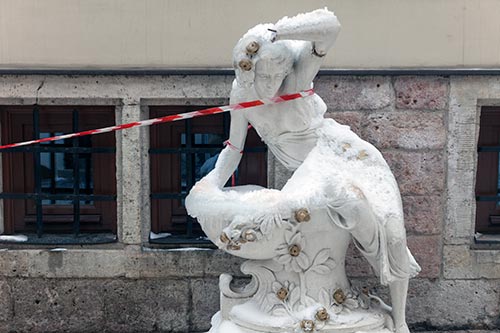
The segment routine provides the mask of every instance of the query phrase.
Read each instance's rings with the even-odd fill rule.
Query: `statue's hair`
[[[271,24],[260,24],[249,30],[238,42],[233,50],[233,66],[235,70],[236,80],[239,86],[244,87],[249,87],[253,84],[255,77],[255,67],[257,62],[262,59],[268,59],[284,65],[286,69],[286,74],[288,74],[293,65],[293,53],[287,45],[286,41],[282,41],[272,42],[273,32],[267,30],[275,27]],[[247,46],[255,41],[259,46],[256,52],[250,54],[247,50]],[[241,61],[245,62],[246,70],[241,67]]]

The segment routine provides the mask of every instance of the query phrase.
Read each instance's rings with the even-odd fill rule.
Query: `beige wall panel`
[[[231,0],[0,0],[0,66],[22,68],[47,67],[78,68],[92,67],[105,68],[132,68],[231,67],[231,48],[247,29],[260,22],[274,22],[281,17],[326,6],[335,11],[344,27],[334,51],[327,57],[325,67],[350,68],[429,67],[500,67],[500,0],[257,0],[251,1]]]

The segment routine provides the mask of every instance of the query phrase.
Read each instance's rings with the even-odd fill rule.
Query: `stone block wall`
[[[403,198],[409,247],[422,267],[421,275],[411,281],[408,300],[408,321],[413,330],[492,329],[500,327],[500,249],[475,249],[472,239],[473,193],[468,176],[476,165],[470,161],[467,168],[455,167],[458,157],[473,161],[475,145],[465,145],[475,134],[477,117],[472,116],[481,105],[500,104],[500,80],[495,77],[381,76],[345,76],[323,75],[316,79],[316,90],[328,106],[327,116],[348,125],[359,135],[381,150],[397,178]],[[149,179],[147,134],[142,130],[119,136],[117,142],[119,197],[119,243],[109,245],[68,247],[64,252],[45,247],[0,244],[0,332],[204,332],[210,327],[210,317],[219,309],[218,276],[223,272],[237,276],[237,283],[245,283],[246,279],[239,271],[240,260],[213,249],[180,250],[153,247],[148,243],[149,227]],[[118,121],[132,121],[146,118],[148,105],[223,103],[228,95],[232,78],[227,76],[112,76],[27,76],[0,76],[0,104],[76,104],[109,103],[117,105]],[[348,273],[355,285],[370,286],[387,299],[387,289],[381,287],[365,259],[353,247],[349,250]],[[270,186],[280,187],[289,175],[271,157]],[[455,218],[458,209],[465,213]]]

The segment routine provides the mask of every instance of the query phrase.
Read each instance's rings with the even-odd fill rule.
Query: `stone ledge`
[[[443,249],[443,271],[445,279],[500,279],[500,250],[481,250],[471,249],[470,246],[464,245],[445,245]]]
[[[203,249],[187,251],[159,250],[151,251],[142,251],[139,246],[132,249],[126,246],[125,250],[90,249],[86,250],[78,249],[69,249],[65,251],[52,252],[48,250],[5,250],[0,253],[0,277],[87,278],[108,278],[123,277],[133,279],[142,278],[183,277],[202,277],[209,276],[218,277],[223,271],[238,276],[242,276],[239,267],[242,260],[218,250],[207,250]]]

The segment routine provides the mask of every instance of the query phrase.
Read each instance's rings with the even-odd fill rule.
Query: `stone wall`
[[[403,197],[409,246],[422,267],[422,273],[411,281],[408,302],[408,321],[414,330],[492,328],[500,328],[500,249],[475,249],[473,245],[473,216],[474,150],[479,106],[500,104],[500,80],[495,77],[377,76],[320,76],[316,82],[316,90],[329,106],[327,116],[351,126],[354,131],[381,150],[396,176]],[[236,274],[240,283],[246,282],[238,268],[241,261],[217,250],[205,249],[182,250],[154,248],[148,243],[149,227],[149,176],[147,131],[138,129],[118,134],[117,161],[119,243],[109,245],[69,247],[64,251],[52,251],[48,248],[0,244],[0,332],[201,332],[209,328],[211,315],[218,309],[218,274],[225,272]],[[225,103],[232,77],[216,76],[133,76],[0,76],[0,105],[33,103],[57,105],[99,104],[116,105],[119,123],[147,118],[149,105]],[[382,296],[387,297],[387,288],[381,288],[365,259],[352,247],[349,254],[348,271],[355,284],[376,288]],[[271,158],[269,163],[272,168],[269,175],[271,186],[280,187],[289,175]],[[462,213],[458,218],[454,213],[458,208]]]

